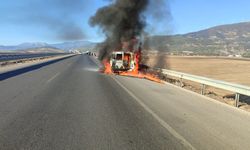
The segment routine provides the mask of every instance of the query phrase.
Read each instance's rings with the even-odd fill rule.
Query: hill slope
[[[250,22],[246,22],[242,23],[232,24],[219,26],[196,32],[181,35],[167,36],[155,36],[147,38],[147,44],[152,46],[150,48],[162,51],[167,51],[177,53],[184,51],[191,51],[196,54],[211,55],[228,55],[233,54],[233,55],[237,54],[244,55],[250,53]]]
[[[86,41],[76,41],[74,42],[67,42],[54,44],[50,44],[38,42],[32,43],[23,43],[18,45],[8,46],[1,46],[0,44],[0,51],[17,51],[31,49],[48,48],[59,49],[67,51],[74,49],[90,49],[94,48],[96,44],[92,42]]]
[[[65,53],[65,51],[63,50],[52,47],[43,47],[39,48],[33,48],[22,50],[18,51],[20,52],[25,53]]]
[[[91,48],[95,47],[95,43],[87,41],[76,41],[74,42],[67,42],[55,44],[51,44],[51,46],[61,49],[66,50],[76,49],[87,48]]]

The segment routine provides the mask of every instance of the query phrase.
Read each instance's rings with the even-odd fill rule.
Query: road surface
[[[113,149],[126,150],[133,150],[193,149],[248,149],[250,146],[250,116],[249,114],[213,101],[193,93],[183,90],[173,86],[160,84],[145,80],[125,77],[103,75],[99,73],[97,65],[86,55],[82,55],[69,58],[16,76],[12,76],[0,82],[0,149],[5,150],[22,149],[41,150],[52,149],[64,150],[72,149],[109,150]]]

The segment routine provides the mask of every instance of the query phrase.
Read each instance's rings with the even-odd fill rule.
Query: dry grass
[[[168,57],[167,60],[168,68],[174,70],[193,74],[207,77],[226,81],[250,86],[250,60],[231,59],[221,58],[198,57],[175,57],[171,56],[173,57]]]
[[[215,79],[241,84],[250,86],[250,60],[233,59],[227,58],[205,57],[180,56],[165,56],[165,62],[162,62],[164,68],[187,73],[203,76]],[[148,64],[153,67],[157,60],[157,57],[153,55],[153,56],[149,58]]]

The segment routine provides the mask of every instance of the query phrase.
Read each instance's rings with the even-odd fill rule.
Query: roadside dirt
[[[240,59],[221,57],[206,57],[198,56],[200,57],[194,56],[171,56],[165,55],[162,64],[163,68],[182,72],[206,77],[225,81],[229,82],[234,83],[250,86],[250,60],[246,59]],[[208,86],[206,87],[205,95],[212,98],[217,100],[228,104],[234,106],[235,102],[234,103],[235,93],[227,91]],[[201,85],[190,81],[183,80],[183,85],[181,85],[184,88],[201,94]],[[240,108],[246,110],[250,112],[250,97],[242,95],[240,97]],[[157,63],[158,57],[156,54],[148,54],[147,65],[157,67],[155,64]],[[168,81],[179,86],[180,86],[180,82],[179,79],[176,79],[168,79]]]

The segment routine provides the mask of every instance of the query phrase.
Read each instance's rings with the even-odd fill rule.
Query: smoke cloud
[[[89,21],[91,26],[98,26],[102,31],[105,34],[106,38],[105,42],[101,44],[101,48],[99,52],[99,57],[101,60],[105,58],[115,49],[120,49],[123,42],[128,42],[132,39],[136,37],[141,37],[145,32],[145,28],[147,25],[147,21],[153,22],[156,21],[158,23],[167,18],[170,14],[168,10],[168,4],[166,0],[110,0],[110,5],[101,8],[97,11],[95,15],[91,17]]]
[[[128,41],[135,37],[140,35],[146,25],[144,17],[142,13],[145,11],[149,2],[148,0],[114,0],[116,1],[111,1],[110,5],[99,9],[94,16],[90,18],[90,24],[93,26],[99,26],[105,34],[106,36],[106,40],[103,44],[102,50],[100,52],[100,59],[104,59],[113,49],[121,47],[121,43],[125,41]]]

